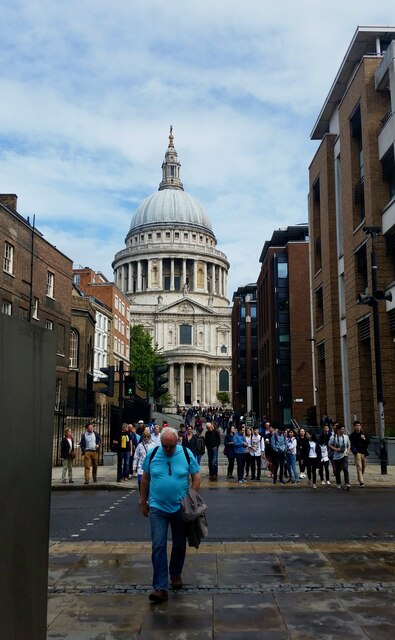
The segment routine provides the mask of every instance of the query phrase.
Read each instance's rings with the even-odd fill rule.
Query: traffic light
[[[168,377],[164,375],[169,371],[169,365],[154,365],[154,399],[157,400],[163,395],[168,392],[168,387],[162,386],[168,382]]]
[[[125,375],[124,383],[125,395],[126,396],[134,396],[136,392],[136,377],[133,375]]]
[[[112,364],[112,366],[104,367],[100,368],[100,371],[105,374],[108,378],[102,378],[99,382],[103,382],[106,386],[98,390],[99,392],[104,394],[110,397],[114,397],[114,378],[115,368]]]

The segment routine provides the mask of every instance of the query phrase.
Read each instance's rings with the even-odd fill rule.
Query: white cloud
[[[393,3],[385,0],[376,6],[366,0],[333,1],[327,10],[312,0],[264,3],[260,0],[175,0],[169,5],[158,0],[141,3],[119,0],[17,1],[10,3],[3,21],[0,120],[0,192],[17,192],[21,214],[35,215],[41,232],[76,263],[94,267],[111,277],[111,263],[116,252],[122,249],[133,213],[141,200],[157,188],[161,178],[160,167],[167,144],[168,126],[173,124],[185,189],[201,200],[212,222],[219,249],[226,253],[231,264],[229,298],[237,287],[257,279],[262,246],[276,228],[307,221],[308,166],[318,145],[308,137],[358,24],[387,24],[393,14]]]

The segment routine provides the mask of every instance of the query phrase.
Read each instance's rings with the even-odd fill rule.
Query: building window
[[[115,309],[118,310],[119,310],[119,299],[117,295],[115,295]]]
[[[156,233],[156,238],[159,239],[161,239],[161,233],[159,232]]]
[[[184,233],[184,239],[187,240],[188,238],[188,233]]]
[[[78,364],[79,337],[77,331],[71,328],[70,335],[70,345],[69,360],[69,364],[70,368],[77,368]]]
[[[389,198],[392,199],[395,195],[395,168],[394,149],[392,144],[390,149],[381,160],[382,168],[382,173],[384,181],[388,183],[389,189]]]
[[[223,369],[219,373],[219,391],[229,391],[229,372]]]
[[[12,315],[12,303],[8,301],[4,300],[2,302],[2,313],[6,315]]]
[[[316,321],[316,328],[317,328],[322,326],[324,322],[323,309],[323,288],[321,285],[315,292],[315,299]]]
[[[38,298],[34,298],[33,305],[33,311],[32,315],[33,319],[37,320],[39,319],[38,315],[39,307],[39,300]]]
[[[222,345],[221,348],[221,354],[226,354],[227,352],[227,347],[224,345]]]
[[[365,218],[364,180],[364,158],[362,142],[361,112],[359,104],[355,109],[350,119],[351,136],[352,144],[352,167],[354,190],[354,199],[353,220],[354,228],[358,226]]]
[[[53,321],[48,319],[46,319],[45,324],[45,328],[52,331],[53,329]]]
[[[277,267],[277,274],[278,278],[285,279],[288,277],[288,263],[286,262],[278,262]]]
[[[74,274],[73,277],[73,283],[78,286],[80,285],[80,274]]]
[[[65,326],[59,324],[57,330],[57,353],[64,356],[65,350]]]
[[[180,344],[192,345],[192,326],[190,325],[184,324],[180,326]]]
[[[166,232],[166,239],[170,239],[170,232]]]
[[[4,251],[3,270],[9,274],[13,274],[13,266],[14,248],[12,245],[7,242],[6,241],[4,247]]]
[[[47,273],[47,286],[46,295],[49,297],[54,298],[54,274],[49,271]]]

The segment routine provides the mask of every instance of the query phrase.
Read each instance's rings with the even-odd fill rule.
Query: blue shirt
[[[236,454],[241,454],[246,452],[246,448],[243,443],[246,443],[246,437],[240,433],[236,432],[233,437],[234,450]]]
[[[178,444],[174,452],[170,457],[166,454],[160,445],[151,463],[152,451],[147,455],[142,466],[142,470],[150,474],[149,498],[148,503],[150,507],[154,507],[167,512],[175,512],[179,510],[182,500],[188,492],[189,488],[189,474],[199,473],[200,469],[198,462],[192,452],[188,449],[188,454],[190,458],[189,465],[182,446]]]

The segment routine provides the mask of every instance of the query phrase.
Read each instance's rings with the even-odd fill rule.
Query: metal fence
[[[99,464],[103,464],[103,458],[104,452],[111,449],[110,443],[111,439],[110,435],[111,417],[113,410],[111,406],[101,405],[97,405],[92,408],[92,415],[77,415],[80,413],[64,406],[59,407],[55,412],[54,418],[52,466],[61,466],[60,452],[61,454],[61,442],[66,429],[72,429],[76,452],[75,465],[82,465],[83,463],[79,444],[87,422],[92,421],[94,425],[94,429],[98,432],[101,438],[101,445],[99,451]]]

